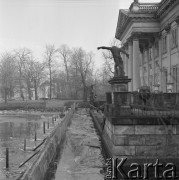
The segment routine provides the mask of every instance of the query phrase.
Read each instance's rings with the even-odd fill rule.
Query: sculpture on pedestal
[[[97,48],[99,51],[99,49],[103,49],[110,50],[113,56],[114,62],[115,62],[114,71],[114,76],[117,77],[124,77],[125,74],[124,71],[123,61],[120,53],[124,53],[128,58],[129,56],[129,55],[126,51],[121,48],[119,48],[115,46],[109,47],[102,46]]]

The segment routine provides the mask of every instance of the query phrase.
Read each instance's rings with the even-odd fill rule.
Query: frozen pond
[[[18,168],[21,163],[23,162],[34,153],[32,149],[36,146],[42,141],[45,136],[45,135],[43,131],[43,122],[46,121],[50,121],[52,114],[43,114],[39,112],[12,111],[9,111],[5,112],[0,112],[0,180],[8,180],[12,179],[13,180],[17,177],[18,177],[21,172],[27,168],[29,164],[25,164],[22,168]],[[5,153],[8,146],[9,150],[9,169],[6,169]],[[26,139],[26,151],[24,151],[24,139]],[[37,141],[35,141],[35,130],[36,132]]]
[[[80,109],[73,115],[72,122],[67,131],[63,149],[61,151],[55,161],[51,165],[49,169],[48,173],[45,180],[104,180],[104,170],[103,168],[105,163],[104,158],[102,154],[101,142],[99,137],[95,129],[91,118],[88,112],[84,109]]]

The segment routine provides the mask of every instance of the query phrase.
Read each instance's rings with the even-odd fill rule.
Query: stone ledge
[[[127,116],[121,116],[119,117],[113,117],[109,118],[108,116],[108,118],[111,123],[111,124],[116,125],[164,125],[162,124],[169,125],[179,125],[179,119],[168,119],[167,117],[163,118],[165,117],[158,118],[154,117],[139,117],[135,118],[137,117]]]
[[[176,134],[176,127],[171,125],[166,126],[166,127],[163,125],[135,125],[135,134],[144,134],[142,135],[149,134]]]
[[[135,127],[133,126],[128,126],[125,125],[121,126],[114,126],[113,129],[113,133],[116,135],[121,135],[124,134],[122,135],[126,134],[126,135],[130,134],[134,134],[135,130]]]

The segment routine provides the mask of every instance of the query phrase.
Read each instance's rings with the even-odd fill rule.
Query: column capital
[[[154,33],[154,38],[159,39],[162,37],[162,31]]]
[[[141,32],[134,32],[131,34],[131,38],[136,41],[136,40],[140,40],[139,39],[142,34]]]
[[[164,30],[168,33],[169,33],[171,28],[171,24],[170,23],[168,24],[164,27]]]
[[[127,49],[128,47],[128,42],[125,42],[123,45],[124,49]]]
[[[127,40],[128,45],[131,45],[133,41],[133,38],[130,36]]]
[[[175,21],[177,24],[178,26],[179,24],[179,17],[178,15],[175,19]]]
[[[159,39],[161,39],[162,35],[162,31],[159,32],[155,34],[157,35],[155,37]]]

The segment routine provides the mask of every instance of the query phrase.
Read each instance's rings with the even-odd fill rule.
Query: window
[[[159,42],[157,42],[159,41],[155,42],[154,46],[155,48],[155,52],[154,50],[155,54],[155,57],[158,57],[159,55]]]
[[[177,45],[177,36],[178,38],[177,33],[177,28],[176,28],[172,30],[172,48],[175,48]]]
[[[162,52],[165,53],[167,52],[167,35],[166,35],[162,37]]]

